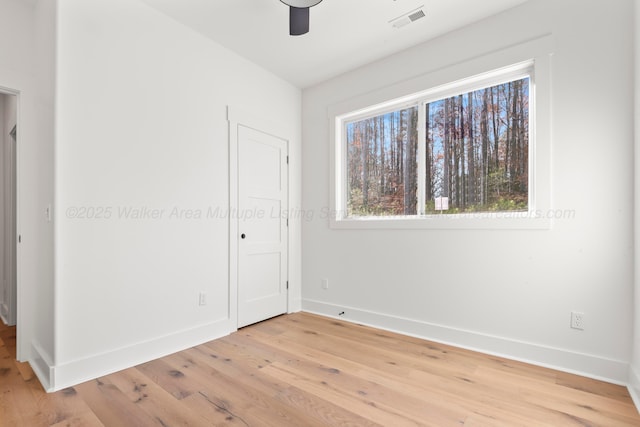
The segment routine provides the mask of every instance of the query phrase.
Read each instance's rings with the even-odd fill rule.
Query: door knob
[[[241,235],[242,240],[243,239],[247,238],[246,237],[246,236],[243,232]]]

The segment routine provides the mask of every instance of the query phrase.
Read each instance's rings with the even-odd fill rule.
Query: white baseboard
[[[31,357],[29,360],[30,365],[43,387],[48,392],[54,391],[52,387],[54,373],[54,368],[49,354],[45,351],[42,348],[37,342],[31,342]]]
[[[460,329],[358,309],[352,307],[338,306],[318,301],[303,299],[302,306],[303,311],[361,324],[441,343],[558,370],[621,385],[627,385],[629,364],[625,362],[532,343]]]
[[[165,336],[94,356],[49,367],[51,372],[48,383],[49,387],[45,386],[47,391],[56,391],[66,388],[156,359],[190,348],[227,335],[237,329],[228,318],[215,322]],[[42,366],[41,370],[45,371],[45,366]]]

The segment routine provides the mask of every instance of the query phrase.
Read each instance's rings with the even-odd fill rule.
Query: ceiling
[[[310,32],[304,36],[291,37],[288,32],[288,6],[277,0],[141,0],[149,5],[297,86],[302,88],[310,86],[340,74],[518,5],[528,0],[325,0],[310,9]],[[427,16],[399,29],[394,28],[389,22],[421,6]]]

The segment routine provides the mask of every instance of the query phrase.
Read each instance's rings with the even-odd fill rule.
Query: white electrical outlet
[[[585,314],[580,312],[572,312],[571,315],[571,322],[570,324],[571,328],[579,330],[584,330],[584,318]]]
[[[321,285],[322,289],[323,289],[327,290],[329,287],[329,280],[325,278],[326,279],[321,279]]]
[[[207,304],[206,297],[206,293],[202,292],[200,293],[199,294],[199,299],[198,301],[200,306],[204,306]]]

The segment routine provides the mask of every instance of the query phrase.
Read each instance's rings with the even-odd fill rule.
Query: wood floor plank
[[[103,427],[105,426],[97,417],[94,412],[88,411],[90,412],[85,412],[74,415],[72,418],[51,425],[51,427]]]
[[[539,382],[532,378],[525,382],[518,376],[502,372],[498,373],[487,367],[481,367],[476,375],[476,379],[486,381],[491,379],[493,386],[498,386],[512,393],[517,393],[525,397],[526,401],[557,410],[567,414],[582,418],[586,416],[597,421],[604,413],[606,418],[617,420],[623,423],[625,418],[634,418],[638,412],[630,401],[625,402],[605,396],[600,396],[584,390],[558,385],[549,386],[548,384]],[[550,404],[542,405],[543,401]]]
[[[165,358],[177,368],[178,368],[192,381],[199,384],[200,392],[203,396],[220,410],[225,412],[231,417],[237,418],[250,425],[289,426],[307,425],[311,427],[322,425],[304,414],[274,398],[271,393],[267,393],[237,381],[233,374],[229,375],[196,357],[190,351],[187,355],[183,352]]]
[[[455,394],[449,397],[464,402],[464,396],[468,396],[468,400],[478,400],[477,396],[481,395],[490,404],[481,406],[474,410],[476,414],[480,414],[490,405],[496,414],[502,410],[504,420],[524,422],[520,414],[525,413],[531,414],[532,418],[528,418],[528,423],[532,424],[537,420],[546,419],[550,425],[571,425],[574,421],[578,425],[579,416],[574,414],[570,422],[566,421],[570,414],[560,411],[548,411],[525,402],[521,394],[518,400],[518,390],[499,387],[492,389],[473,379],[473,374],[463,379],[468,384],[463,384],[467,390],[463,390],[457,385],[445,384],[437,381],[438,389],[451,389]],[[556,372],[542,368],[525,365],[525,369],[519,369],[522,364],[518,362],[506,361],[485,356],[486,361],[480,366],[487,366],[520,376],[515,381],[511,379],[512,384],[527,384],[534,380],[543,382],[547,385],[554,384],[550,380],[554,379]],[[318,348],[322,349],[326,344],[326,340],[308,340],[305,335],[297,335],[288,331],[280,333],[277,337],[267,338],[277,340],[279,347],[284,349],[299,346],[295,351],[302,352],[308,351],[299,347],[301,342],[310,342]],[[258,338],[259,332],[253,330],[246,333],[253,334],[254,338]],[[336,349],[344,346],[335,346],[333,354],[341,354]],[[286,336],[291,336],[291,342],[286,342]],[[503,413],[509,413],[516,414],[505,417]],[[389,364],[395,368],[396,363]],[[358,355],[359,361],[364,359]],[[364,363],[369,366],[373,363]],[[370,349],[377,354],[378,352]]]
[[[33,370],[29,364],[25,362],[23,363],[16,361],[15,360],[15,365],[18,370],[20,373],[24,381],[29,381],[33,379],[35,379],[36,376]]]
[[[41,412],[38,406],[38,402],[33,398],[30,385],[34,384],[35,380],[25,381],[17,368],[14,356],[8,353],[8,348],[4,347],[0,349],[0,393],[3,397],[2,407],[8,411],[7,418],[15,419],[17,425],[44,425],[48,423],[48,418],[52,415]]]
[[[606,397],[620,401],[629,404],[629,394],[627,389],[619,385],[607,383],[603,381],[593,379],[567,373],[561,372],[557,372],[557,378],[556,383],[561,386],[583,391],[599,396]]]
[[[349,335],[340,336],[326,332],[308,329],[302,332],[294,330],[289,330],[278,336],[279,339],[288,339],[296,341],[330,354],[339,355],[349,354],[351,358],[356,358],[366,364],[374,364],[382,368],[385,365],[403,368],[407,371],[417,369],[445,376],[465,377],[474,371],[477,365],[467,361],[457,362],[443,358],[436,358],[424,353],[407,352],[406,349],[397,350],[395,346],[381,345],[374,346],[351,339]]]
[[[15,362],[15,329],[0,325],[0,427],[151,426],[290,427],[471,426],[493,427],[532,426],[590,426],[619,427],[640,426],[640,415],[624,387],[527,364],[307,313],[295,313],[246,327],[226,337],[55,393],[45,393],[29,365]]]
[[[206,420],[206,426],[229,427],[246,426],[246,424],[239,419],[228,415],[227,413],[221,410],[209,401],[206,395],[198,393],[184,398],[181,402],[188,411],[193,411]]]
[[[114,374],[109,377],[113,384],[125,394],[127,398],[141,408],[150,417],[156,418],[162,426],[204,426],[208,424],[208,420],[197,414],[197,412],[189,411],[181,402],[168,392],[153,382],[138,370],[134,368],[132,368]]]
[[[379,425],[316,396],[306,392],[284,381],[265,375],[251,375],[251,368],[260,369],[274,362],[270,359],[281,360],[283,355],[281,349],[270,349],[255,342],[257,347],[246,347],[224,341],[215,341],[185,352],[191,358],[202,361],[220,371],[232,376],[235,381],[270,395],[287,406],[293,408],[306,414],[324,425],[373,427]],[[246,354],[246,360],[242,356]],[[260,347],[260,351],[255,350]]]
[[[16,351],[16,327],[7,327],[6,325],[2,325],[5,327],[0,327],[0,346],[5,346],[9,354],[12,354],[15,359]],[[2,321],[0,321],[0,324],[2,324]]]
[[[217,406],[213,405],[200,385],[198,381],[192,381],[184,375],[181,365],[176,366],[165,358],[140,365],[136,368],[147,376],[152,381],[180,402],[183,403],[188,410],[195,410],[202,417],[207,420],[210,425],[222,426],[227,425],[233,425],[234,418]]]
[[[365,367],[340,358],[325,355],[321,356],[309,348],[303,348],[296,343],[290,342],[283,344],[282,340],[277,340],[278,348],[276,357],[267,353],[269,347],[265,346],[261,348],[256,345],[251,345],[257,341],[251,338],[258,334],[254,331],[243,331],[233,335],[227,340],[208,344],[209,347],[219,347],[232,340],[235,345],[242,343],[246,348],[245,352],[262,356],[263,359],[275,359],[265,366],[282,365],[301,371],[314,374],[314,381],[321,382],[324,386],[336,388],[356,399],[370,402],[374,401],[387,402],[395,398],[400,402],[399,406],[408,408],[413,407],[414,412],[423,413],[428,410],[437,417],[446,414],[439,422],[464,419],[463,408],[450,404],[439,405],[442,401],[441,396],[426,396],[426,390],[412,387],[406,387],[406,382],[400,381],[386,381],[379,375],[374,382],[373,370],[362,376]],[[413,417],[421,422],[423,416]],[[414,398],[417,394],[421,399]],[[287,350],[293,351],[288,354]]]
[[[109,377],[104,377],[81,384],[75,387],[82,396],[87,404],[105,426],[126,426],[130,425],[141,426],[155,426],[164,427],[161,421],[154,417],[150,417],[140,408],[136,404],[132,402],[114,385]]]
[[[291,331],[291,326],[306,329],[312,332],[317,328],[330,334],[346,338],[351,341],[360,342],[367,345],[387,347],[402,353],[423,356],[436,360],[442,365],[455,364],[476,366],[483,365],[502,368],[506,371],[514,371],[530,377],[537,377],[552,382],[556,382],[557,376],[560,372],[549,369],[499,357],[492,356],[447,345],[428,341],[418,338],[380,330],[362,325],[334,320],[327,322],[327,318],[307,313],[296,313],[292,315],[276,318],[281,325],[282,333]],[[305,319],[301,322],[297,319]]]
[[[375,366],[348,359],[361,359],[352,355],[348,349],[342,351],[344,357],[327,354],[304,345],[295,339],[288,340],[281,335],[277,337],[269,337],[253,330],[248,332],[253,340],[275,340],[280,351],[289,350],[296,354],[304,354],[307,358],[322,362],[329,363],[332,367],[355,373],[362,378],[373,379],[392,388],[417,395],[427,402],[439,402],[443,407],[451,410],[463,408],[469,413],[480,414],[493,411],[494,415],[509,420],[513,424],[516,420],[520,426],[532,422],[532,418],[523,417],[521,413],[528,413],[535,417],[537,411],[533,408],[527,408],[524,402],[513,401],[513,395],[506,391],[484,387],[478,389],[482,384],[476,385],[467,378],[455,376],[448,378],[420,370],[409,370],[396,364],[383,364]],[[234,335],[232,339],[237,340],[239,333]]]
[[[159,359],[137,366],[137,369],[169,393],[179,400],[183,399],[195,393],[198,393],[197,385],[188,381],[185,381],[183,373],[169,364],[166,359]]]

